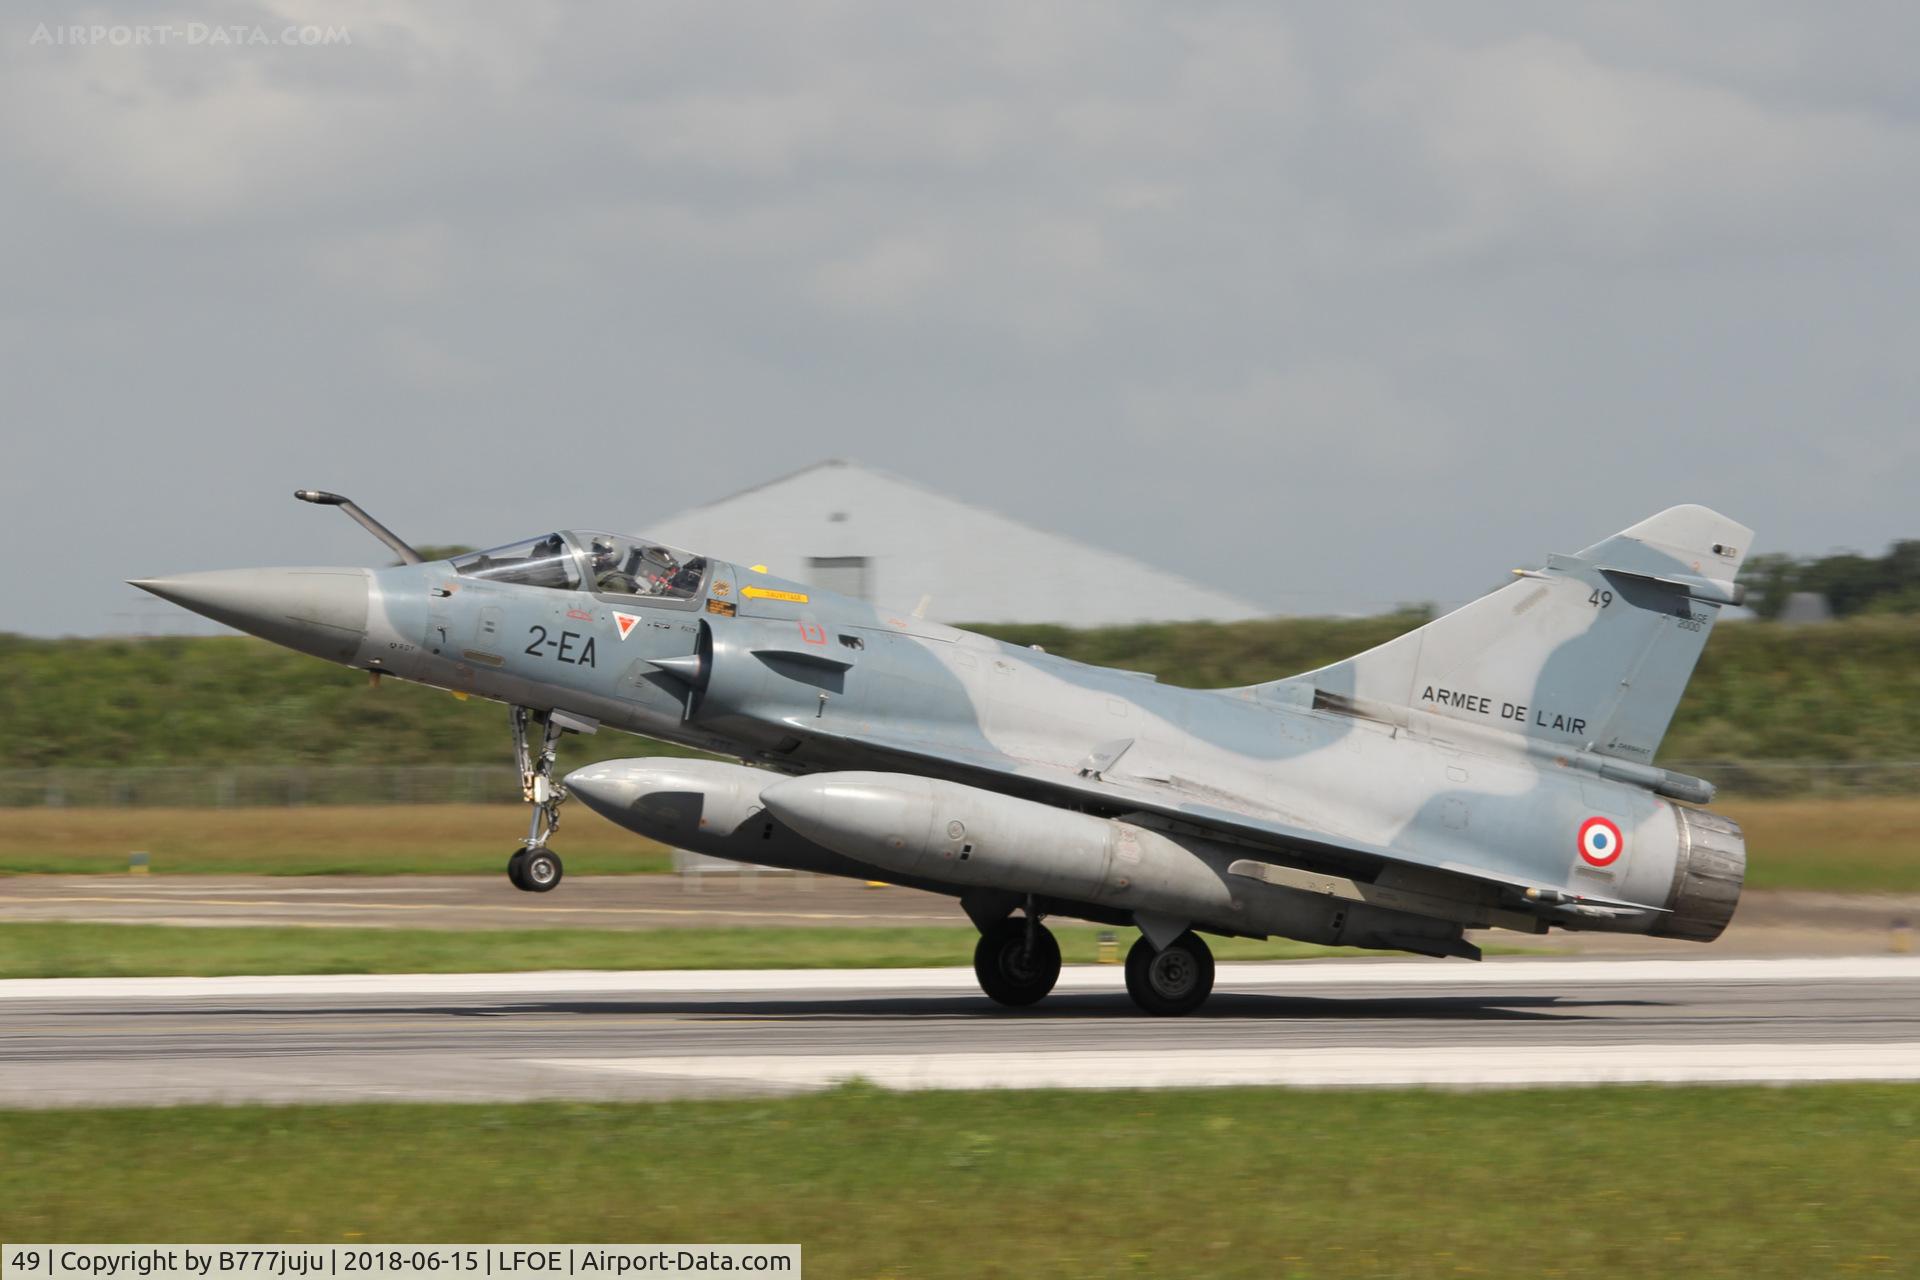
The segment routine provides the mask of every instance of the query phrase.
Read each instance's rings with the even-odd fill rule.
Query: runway
[[[1033,1010],[1003,1011],[978,994],[968,970],[763,971],[29,980],[0,981],[0,1106],[160,1105],[183,1102],[594,1099],[753,1095],[817,1088],[857,1075],[892,1088],[1079,1087],[1270,1084],[1310,1087],[1416,1084],[1458,1087],[1657,1081],[1920,1080],[1920,956],[1809,959],[1369,961],[1221,965],[1214,998],[1198,1017],[1156,1020],[1134,1013],[1115,966],[1069,967],[1054,995]]]
[[[768,873],[691,877],[652,875],[570,877],[555,894],[519,894],[500,876],[220,876],[28,875],[0,878],[0,924],[61,921],[182,926],[412,928],[471,930],[591,929],[632,930],[758,926],[840,928],[943,926],[966,930],[965,916],[953,899],[896,886],[870,888],[856,881]],[[1789,956],[1866,954],[1888,950],[1892,925],[1920,920],[1920,896],[1753,891],[1744,895],[1732,928],[1711,948],[1714,956]],[[1545,938],[1485,930],[1471,936],[1483,945],[1576,954],[1692,957],[1698,944],[1627,934],[1557,932]]]

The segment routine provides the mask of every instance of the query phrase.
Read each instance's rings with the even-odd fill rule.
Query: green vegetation
[[[1795,889],[1843,892],[1920,893],[1920,799],[1855,797],[1850,799],[1730,800],[1712,806],[1743,824],[1749,849],[1748,888]]]
[[[207,873],[293,875],[358,874],[502,874],[526,827],[523,813],[502,805],[397,805],[202,809],[45,809],[18,813],[14,821],[0,825],[0,873],[125,873],[131,851],[148,851],[155,874]],[[568,876],[670,871],[672,854],[664,847],[613,825],[579,804],[569,805],[554,847],[563,855]]]
[[[1920,613],[1920,539],[1894,542],[1883,556],[1874,557],[1848,551],[1821,557],[1800,557],[1784,554],[1760,556],[1749,561],[1743,573],[1754,609],[1765,617],[1777,616],[1793,592],[1815,592],[1824,596],[1836,618],[1863,613]]]
[[[680,928],[639,930],[553,929],[470,931],[378,928],[206,927],[37,922],[0,924],[0,978],[378,973],[507,972],[546,970],[808,969],[970,966],[977,933],[969,926]],[[1320,947],[1284,940],[1212,939],[1213,951],[1221,961],[1306,959],[1369,954],[1352,949]],[[1054,927],[1067,963],[1093,963],[1098,957],[1099,928],[1064,924]],[[1131,929],[1113,929],[1120,958],[1138,935]]]
[[[388,679],[372,689],[368,676],[250,638],[68,639],[50,641],[0,635],[0,662],[8,676],[0,685],[0,723],[19,728],[0,747],[0,765],[12,768],[120,765],[394,764],[510,763],[506,712],[502,707]],[[676,753],[673,749],[615,734],[566,740],[563,769],[615,754]]]
[[[500,874],[523,828],[518,813],[500,805],[424,805],[418,806],[201,809],[42,809],[0,825],[0,873],[123,873],[131,850],[150,852],[154,874]],[[1920,797],[1753,799],[1730,796],[1712,807],[1744,824],[1751,853],[1750,887],[1895,892],[1920,892]],[[671,867],[671,853],[574,805],[556,842],[570,875],[664,872]]]
[[[1718,626],[1710,639],[1659,755],[1662,762],[1728,760],[1876,761],[1920,758],[1920,617],[1874,617],[1817,626],[1786,627],[1751,623]],[[1320,666],[1386,640],[1425,620],[1421,614],[1361,620],[1288,619],[1217,626],[1153,626],[1078,632],[1049,627],[999,628],[1002,637],[1087,661],[1159,672],[1170,682],[1205,687],[1250,683]]]
[[[1698,1280],[1798,1280],[1811,1275],[1912,1275],[1920,1252],[1920,1093],[1909,1086],[1818,1085],[1788,1089],[1616,1088],[1521,1092],[1207,1090],[889,1094],[858,1084],[791,1099],[594,1105],[214,1107],[0,1113],[0,1235],[12,1240],[346,1242],[798,1241],[809,1277],[1196,1276],[1296,1280],[1318,1277],[1692,1277]]]
[[[42,640],[0,635],[0,722],[20,728],[0,746],[0,767],[277,764],[501,764],[508,758],[502,709],[390,680],[371,690],[365,676],[248,638],[82,639]],[[1884,615],[1819,626],[1724,625],[1715,631],[1663,750],[1663,760],[1920,760],[1920,618]],[[1410,613],[1359,620],[1288,619],[1236,624],[1188,624],[1084,630],[1036,626],[993,628],[1002,638],[1086,661],[1160,673],[1169,683],[1224,687],[1303,671],[1385,641],[1425,619]],[[609,756],[674,752],[615,733],[565,741],[563,767]]]

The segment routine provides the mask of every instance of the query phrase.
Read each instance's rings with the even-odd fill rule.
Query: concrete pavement
[[[1821,1079],[1920,1080],[1920,957],[1806,959],[1351,961],[1221,965],[1214,998],[1198,1016],[1160,1020],[1135,1013],[1112,966],[1070,966],[1055,994],[1031,1010],[1004,1011],[979,995],[967,970],[753,971],[23,980],[0,982],[0,1106],[159,1105],[182,1102],[647,1098],[785,1093],[860,1075],[891,1087],[1144,1087],[1221,1084],[1498,1086],[1639,1081],[1799,1081]]]

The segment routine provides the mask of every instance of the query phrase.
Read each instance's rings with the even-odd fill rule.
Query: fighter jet
[[[506,704],[530,827],[506,867],[515,888],[550,892],[564,873],[550,841],[570,796],[629,830],[672,846],[756,864],[913,886],[954,897],[980,933],[973,962],[983,992],[1004,1006],[1030,1006],[1053,989],[1062,963],[1048,917],[1139,927],[1124,970],[1131,998],[1150,1014],[1191,1013],[1212,991],[1215,964],[1204,936],[1267,938],[1478,959],[1465,929],[1616,931],[1711,942],[1731,919],[1745,875],[1745,842],[1737,824],[1700,808],[1714,788],[1652,762],[1715,619],[1743,596],[1735,580],[1752,533],[1704,506],[1676,506],[1571,555],[1555,555],[1476,601],[1385,644],[1317,670],[1240,688],[1191,689],[1010,644],[639,537],[573,529],[432,563],[344,497],[300,490],[303,501],[340,506],[400,555],[395,567],[242,569],[141,580],[134,585],[235,628],[336,663]],[[558,740],[607,727],[727,757],[608,759],[554,779]]]

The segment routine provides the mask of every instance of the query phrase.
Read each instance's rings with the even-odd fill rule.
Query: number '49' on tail
[[[1752,531],[1706,507],[1684,504],[1659,513],[1574,555],[1552,555],[1540,569],[1516,570],[1516,581],[1395,640],[1313,672],[1245,690],[1264,700],[1344,705],[1363,714],[1368,705],[1411,709],[1493,730],[1637,762],[1652,761],[1713,625],[1724,607],[1739,603],[1743,592],[1733,581],[1751,543]]]

